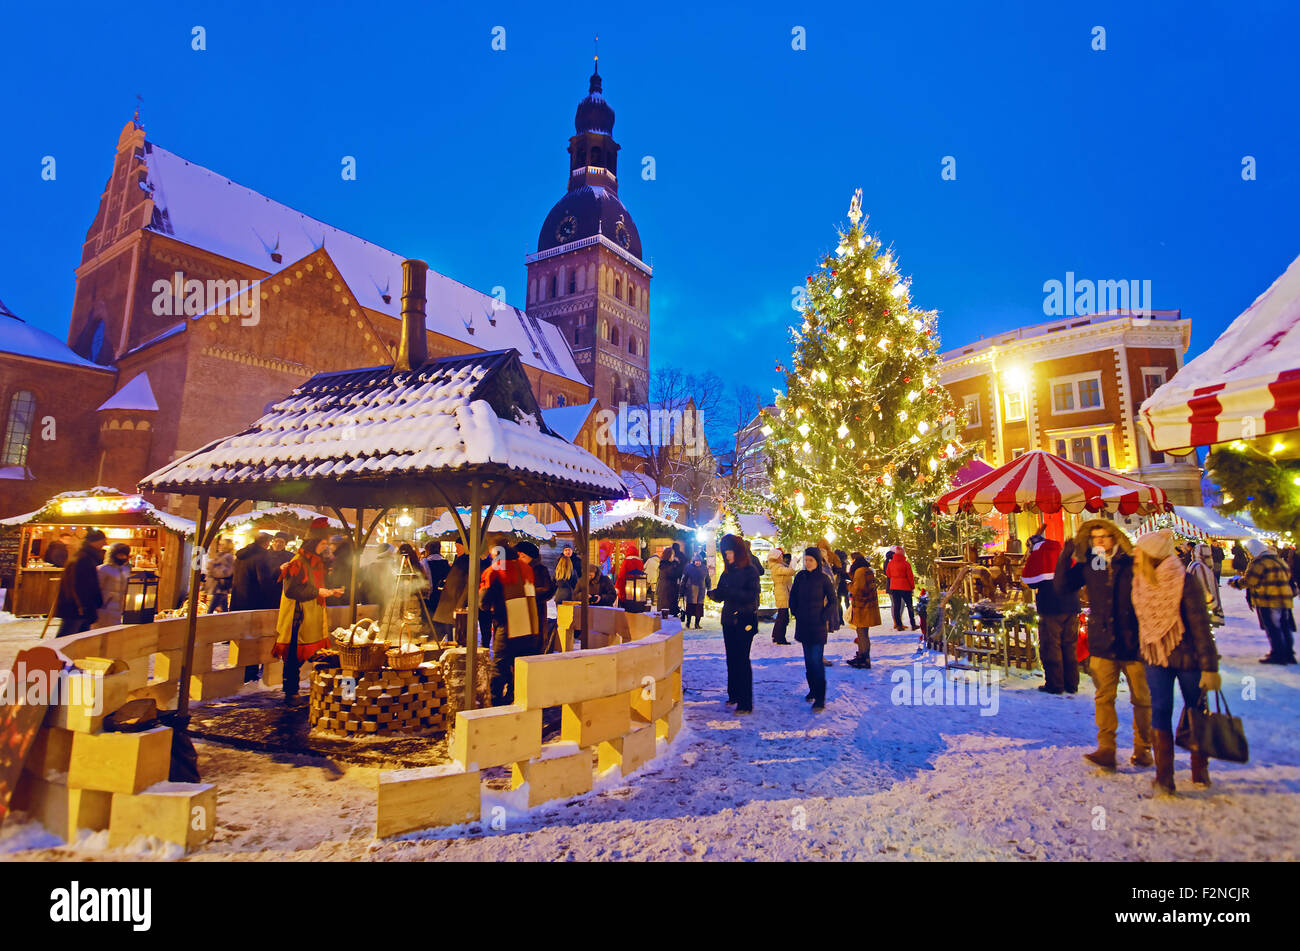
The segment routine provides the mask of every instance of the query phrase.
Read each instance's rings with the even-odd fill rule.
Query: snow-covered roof
[[[151,143],[146,144],[147,183],[156,207],[150,229],[230,259],[273,273],[288,267],[323,247],[360,304],[400,320],[403,256],[303,214]],[[427,282],[427,327],[482,351],[518,349],[525,364],[586,384],[561,329],[430,269]]]
[[[341,529],[345,528],[343,522],[336,518],[308,508],[288,505],[278,505],[267,508],[240,513],[227,517],[224,523],[225,527],[233,527],[244,523],[284,517],[293,518],[309,523],[317,518],[325,517],[330,527]]]
[[[745,538],[765,537],[769,538],[779,536],[779,530],[767,515],[762,513],[738,513],[736,517],[740,533]]]
[[[1153,449],[1176,450],[1264,436],[1300,428],[1300,255],[1275,282],[1241,313],[1207,350],[1189,362],[1142,403],[1138,411]]]
[[[542,414],[545,424],[558,435],[571,442],[575,441],[598,401],[594,398],[586,403],[543,409]]]
[[[52,334],[31,325],[12,313],[0,301],[0,353],[8,353],[50,362],[60,363],[112,372],[111,368],[104,367],[83,358]]]
[[[552,541],[555,537],[555,532],[543,524],[533,515],[526,511],[507,513],[494,513],[488,528],[488,534],[511,534],[540,541]],[[459,532],[449,512],[445,511],[432,523],[416,530],[417,537],[422,534],[431,538],[453,537],[458,536]],[[457,507],[463,524],[468,527],[471,513],[469,508]]]
[[[194,535],[196,523],[157,508],[144,499],[111,487],[97,486],[89,489],[69,491],[55,495],[39,509],[28,513],[0,520],[0,526],[20,526],[57,514],[53,511],[62,501],[79,498],[102,497],[125,497],[133,499],[135,504],[131,510],[143,515],[146,519],[184,536]],[[93,522],[95,516],[87,514],[87,520]]]
[[[155,411],[159,408],[146,372],[140,373],[123,386],[111,397],[98,407],[99,410]]]
[[[156,492],[218,486],[258,485],[272,487],[289,480],[319,484],[324,491],[331,484],[364,482],[383,491],[395,491],[394,485],[375,485],[376,481],[463,473],[475,466],[499,467],[519,476],[533,475],[611,497],[622,497],[627,490],[616,474],[588,452],[556,436],[545,427],[517,354],[512,351],[441,358],[426,363],[417,371],[398,371],[389,366],[318,374],[271,407],[270,411],[241,433],[217,441],[168,464],[139,483]]]

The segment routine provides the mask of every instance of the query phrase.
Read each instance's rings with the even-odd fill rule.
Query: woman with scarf
[[[1186,707],[1199,711],[1204,694],[1221,688],[1217,648],[1211,633],[1205,599],[1197,583],[1190,582],[1175,549],[1173,535],[1167,529],[1143,535],[1136,543],[1132,599],[1139,626],[1139,643],[1151,697],[1153,739],[1156,773],[1153,786],[1158,795],[1171,795],[1175,792],[1174,773],[1173,722],[1174,683],[1178,684]],[[1192,782],[1199,786],[1209,786],[1208,758],[1194,749],[1191,754]]]
[[[857,637],[857,654],[847,661],[847,665],[860,669],[871,669],[869,628],[882,624],[875,573],[863,553],[855,551],[852,555],[849,590],[851,601],[849,624],[855,629]]]
[[[297,698],[300,680],[299,671],[301,663],[326,646],[328,633],[326,603],[328,598],[342,594],[342,588],[325,588],[326,558],[329,545],[327,518],[319,517],[312,522],[309,534],[296,555],[281,568],[282,596],[276,628],[277,640],[272,652],[274,657],[284,661],[283,689],[286,700]]]
[[[114,543],[109,550],[108,558],[96,570],[103,602],[97,613],[96,621],[91,628],[99,628],[120,625],[122,621],[127,584],[132,570],[130,564],[130,547],[124,543]]]
[[[739,536],[727,533],[720,541],[719,548],[724,560],[724,569],[715,588],[707,593],[710,599],[722,603],[721,619],[726,656],[729,704],[734,702],[738,714],[752,713],[753,703],[752,669],[750,659],[752,640],[758,629],[757,615],[760,593],[759,575],[750,557],[749,548]]]

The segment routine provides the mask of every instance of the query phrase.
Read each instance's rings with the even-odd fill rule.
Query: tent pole
[[[468,535],[467,605],[466,670],[464,710],[475,710],[477,663],[479,599],[479,581],[478,570],[482,520],[480,505],[480,483],[474,478],[471,485],[470,528]]]
[[[192,554],[191,565],[190,586],[188,594],[188,603],[185,647],[178,691],[177,714],[182,718],[188,715],[189,701],[189,682],[196,637],[198,602],[198,588],[205,548],[209,499],[206,494],[199,497],[199,508],[195,536],[195,549]]]

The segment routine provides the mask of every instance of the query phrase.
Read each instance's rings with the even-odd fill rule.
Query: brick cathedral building
[[[245,427],[304,380],[319,372],[392,363],[400,330],[401,256],[301,213],[160,147],[134,118],[120,133],[110,176],[82,248],[66,345],[0,307],[0,517],[32,510],[56,493],[106,484],[130,491],[140,478],[177,457]],[[541,407],[557,407],[645,398],[648,360],[648,269],[634,223],[617,196],[617,157],[612,110],[600,95],[600,76],[593,73],[589,95],[577,106],[567,192],[546,217],[535,254],[527,256],[527,310],[516,309],[431,269],[428,275],[427,331],[430,356],[517,348]],[[597,447],[588,426],[575,438],[617,469],[612,447]],[[193,504],[168,497],[152,500],[182,514]]]

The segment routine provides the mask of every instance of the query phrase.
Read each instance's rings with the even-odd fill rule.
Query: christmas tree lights
[[[808,280],[801,329],[790,328],[794,351],[790,368],[778,367],[786,376],[786,389],[762,422],[771,433],[765,445],[773,495],[768,501],[771,517],[788,543],[827,538],[841,547],[867,549],[884,544],[903,543],[925,567],[933,554],[936,521],[929,504],[950,486],[952,475],[970,459],[975,449],[962,445],[951,396],[939,380],[939,343],[935,312],[916,309],[911,302],[910,281],[897,274],[895,256],[866,231],[858,190],[850,207],[850,228],[840,234],[836,250]]]

